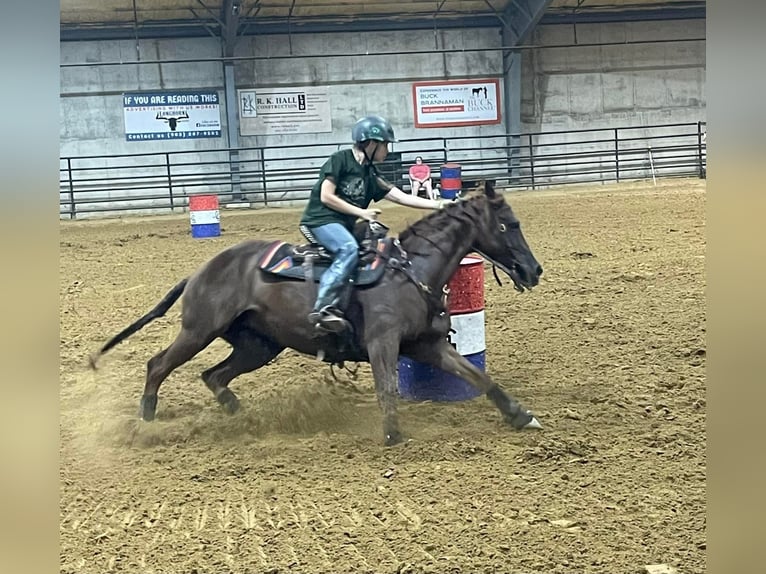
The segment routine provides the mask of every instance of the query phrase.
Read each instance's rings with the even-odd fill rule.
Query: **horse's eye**
[[[506,231],[506,227],[505,224],[501,223],[499,226],[501,233],[504,233]]]

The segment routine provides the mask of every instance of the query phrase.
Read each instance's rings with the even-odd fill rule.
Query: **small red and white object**
[[[201,238],[216,237],[220,236],[220,216],[218,195],[194,195],[189,197],[189,204],[191,228],[191,235],[195,238]]]

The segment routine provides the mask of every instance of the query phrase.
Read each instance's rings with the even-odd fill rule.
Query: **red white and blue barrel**
[[[461,165],[456,163],[444,163],[440,169],[440,194],[442,198],[449,199],[455,199],[462,190]]]
[[[448,310],[450,314],[451,327],[454,332],[450,334],[449,341],[462,356],[482,371],[485,371],[486,361],[483,260],[477,256],[471,255],[462,259],[459,267],[449,282]],[[460,401],[475,398],[482,393],[463,379],[426,364],[417,362],[405,357],[400,357],[398,365],[398,384],[400,397],[413,400]]]
[[[201,238],[216,237],[220,236],[220,217],[218,195],[193,195],[189,197],[189,204],[191,228],[191,235],[195,238]]]

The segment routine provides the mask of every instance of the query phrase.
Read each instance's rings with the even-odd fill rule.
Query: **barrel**
[[[456,163],[444,163],[440,169],[440,183],[441,189],[440,194],[442,198],[449,199],[453,199],[459,195],[462,189],[461,170],[461,165]]]
[[[463,258],[458,268],[449,281],[448,309],[452,328],[449,338],[450,342],[462,356],[484,372],[486,364],[483,261],[479,256],[470,255]],[[398,364],[398,386],[400,397],[411,400],[454,401],[468,400],[480,396],[480,392],[463,379],[434,367],[400,356]]]
[[[189,204],[191,228],[191,234],[193,238],[201,238],[216,237],[220,236],[220,217],[218,195],[193,195],[189,197]]]

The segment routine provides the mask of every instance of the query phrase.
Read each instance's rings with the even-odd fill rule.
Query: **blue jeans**
[[[325,271],[320,280],[317,299],[313,311],[318,311],[328,305],[338,307],[342,290],[358,263],[358,244],[355,238],[341,223],[331,223],[309,229],[317,242],[327,249],[334,257],[333,262],[329,268]]]

